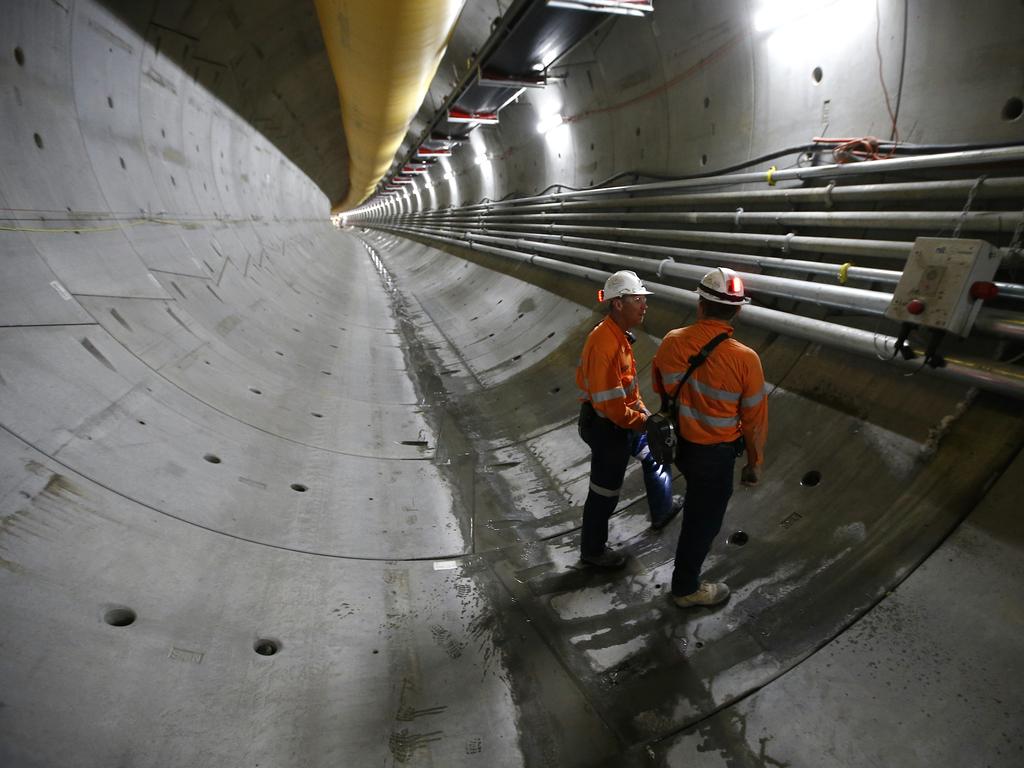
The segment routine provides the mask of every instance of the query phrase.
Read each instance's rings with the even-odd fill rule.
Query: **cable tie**
[[[776,182],[774,176],[777,171],[777,167],[773,165],[768,170],[766,174],[766,180],[769,186],[775,186]]]
[[[781,251],[787,255],[790,251],[790,246],[791,240],[795,237],[795,233],[791,232],[784,236],[784,241]]]
[[[737,229],[741,227],[740,219],[741,215],[744,211],[743,207],[738,207],[735,212],[734,224]]]
[[[854,266],[852,262],[846,262],[840,266],[838,274],[838,279],[839,283],[845,285],[847,282],[848,276],[848,272],[850,267]]]
[[[834,207],[834,202],[832,196],[832,192],[835,186],[835,181],[830,181],[824,191],[825,205],[828,209]]]
[[[660,261],[655,275],[660,279],[663,275],[663,269],[666,263],[674,263],[674,259],[670,258],[667,258]]]

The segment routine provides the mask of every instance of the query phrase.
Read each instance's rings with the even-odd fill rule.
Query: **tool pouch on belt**
[[[592,433],[592,428],[594,420],[598,418],[591,402],[585,401],[581,403],[580,412],[578,420],[578,431],[582,440],[589,445]]]
[[[667,413],[663,411],[648,417],[645,427],[649,449],[654,460],[665,466],[671,466],[675,459],[678,440],[676,433],[678,418],[678,396],[690,375],[704,362],[717,345],[729,337],[728,333],[722,333],[712,339],[694,355],[689,358],[689,366],[672,395]]]

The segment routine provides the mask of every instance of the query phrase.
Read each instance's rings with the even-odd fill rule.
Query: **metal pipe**
[[[843,286],[803,281],[748,272],[739,272],[749,287],[773,296],[799,301],[804,301],[827,307],[838,308],[874,316],[882,316],[892,300],[892,294]],[[707,267],[693,264],[679,263],[669,259],[658,261],[647,258],[586,249],[470,233],[463,239],[470,243],[481,242],[507,247],[518,252],[531,248],[544,252],[592,262],[630,268],[638,271],[699,281],[707,271]],[[984,309],[973,325],[978,331],[992,335],[1024,340],[1024,320],[1021,316],[1003,313],[996,320]],[[448,236],[449,231],[434,229],[407,230],[420,231],[430,235]]]
[[[906,261],[913,246],[913,242],[826,237],[814,237],[798,236],[792,233],[783,235],[728,233],[697,230],[677,230],[621,227],[598,227],[569,225],[547,224],[539,228],[550,233],[611,235],[617,237],[637,237],[646,239],[729,245],[741,247],[778,249],[785,253],[797,251],[870,258],[879,258]],[[1002,256],[1004,266],[1015,266],[1024,261],[1022,256],[1002,247],[994,249]],[[486,226],[485,230],[537,231],[538,227],[521,224],[497,224]]]
[[[790,235],[780,236],[679,231],[679,238],[665,238],[657,234],[667,231],[613,228],[608,230],[616,232],[642,233],[654,239],[674,239],[727,244],[731,242],[739,246],[756,247],[766,238],[778,238],[782,251],[796,250],[859,256],[867,255],[863,249],[878,245],[878,256],[906,260],[914,243],[899,243],[895,241],[873,241],[842,238],[803,238]],[[563,242],[574,242],[621,247],[712,261],[728,260],[734,263],[755,263],[760,266],[823,274],[838,274],[845,265],[757,256],[717,251],[701,251],[633,242],[611,241],[560,235],[532,233],[528,227],[517,225],[500,225],[496,227],[484,227],[482,231],[510,229],[514,231],[527,231],[527,236],[536,239],[558,239]],[[847,277],[896,283],[901,273],[897,271],[851,266],[847,266]],[[1024,285],[1016,283],[996,282],[1002,297],[1024,300]],[[1012,266],[1020,259],[1011,257],[1009,249],[997,249],[1008,266]],[[850,249],[845,251],[826,246],[825,243]],[[895,246],[899,246],[902,250],[897,253]]]
[[[747,212],[740,209],[732,213],[654,212],[594,213],[551,213],[504,215],[490,215],[486,221],[493,223],[525,222],[546,224],[550,222],[587,221],[661,222],[675,224],[734,227],[738,229],[744,226],[763,227],[784,226],[788,227],[853,228],[936,230],[960,228],[987,233],[1010,234],[1024,217],[1021,213],[989,212],[970,212],[962,213],[940,212]]]
[[[975,200],[1024,196],[1024,177],[988,178],[980,184],[974,179],[840,186],[788,189],[779,189],[638,197],[519,204],[515,199],[498,203],[482,203],[451,209],[439,209],[417,212],[421,216],[430,217],[438,216],[452,210],[467,212],[476,211],[486,212],[513,206],[515,211],[576,210],[599,210],[619,208],[644,208],[670,206],[710,206],[819,204],[827,208],[839,203],[858,201],[878,202],[883,201],[925,201],[964,198],[976,184]]]
[[[872,357],[912,373],[924,373],[971,386],[975,386],[1024,400],[1024,370],[970,358],[947,357],[945,367],[933,368],[914,360],[907,361],[894,354],[896,338],[889,336],[760,307],[747,306],[742,311],[743,321],[781,334],[867,357]],[[569,264],[539,256],[529,256],[505,249],[470,242],[470,248],[582,278],[595,283],[602,283],[609,276],[608,272]],[[647,283],[657,297],[693,309],[697,303],[697,293],[656,283]],[[433,240],[467,248],[466,241],[437,236],[428,236]],[[402,231],[387,224],[380,228],[386,231]]]
[[[693,189],[763,183],[774,186],[780,182],[852,178],[869,174],[883,174],[920,169],[1024,162],[1024,145],[1018,146],[944,153],[842,164],[837,164],[780,170],[772,170],[710,176],[687,179],[562,192],[531,196],[485,204],[493,209],[538,202],[550,202],[562,200],[578,200],[628,194],[646,194],[668,190]]]

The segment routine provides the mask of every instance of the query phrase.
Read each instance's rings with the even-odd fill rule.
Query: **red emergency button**
[[[999,294],[999,290],[997,285],[991,282],[984,281],[980,281],[972,284],[969,292],[972,299],[986,301],[996,298]]]
[[[919,315],[923,313],[925,309],[925,304],[919,299],[912,299],[907,303],[906,308],[907,312],[913,315]]]

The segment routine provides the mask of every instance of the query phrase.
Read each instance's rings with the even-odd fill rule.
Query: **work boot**
[[[682,608],[694,606],[710,606],[718,604],[726,600],[730,594],[730,588],[723,582],[705,582],[701,583],[698,589],[689,595],[681,596],[673,595],[672,599],[676,606]]]
[[[657,520],[652,520],[650,528],[655,531],[659,531],[666,527],[679,513],[683,506],[683,496],[679,495],[675,495],[672,499],[672,505],[669,512],[664,518]]]
[[[581,555],[580,559],[583,563],[597,568],[611,570],[622,568],[626,563],[627,557],[619,552],[610,548],[606,548],[601,554],[593,556]]]

